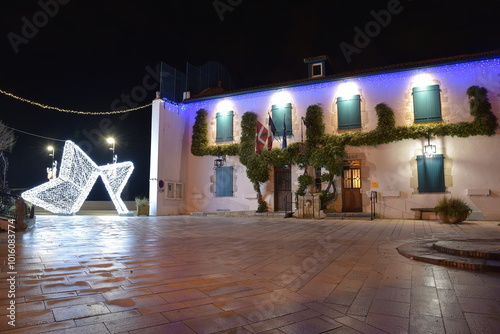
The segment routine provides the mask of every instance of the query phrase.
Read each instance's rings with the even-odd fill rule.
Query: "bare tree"
[[[0,120],[0,188],[7,188],[6,175],[8,167],[8,162],[7,158],[4,153],[6,151],[11,151],[16,141],[16,138],[12,129],[8,127]]]

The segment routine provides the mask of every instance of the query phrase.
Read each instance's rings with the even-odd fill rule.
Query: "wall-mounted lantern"
[[[427,137],[428,141],[428,144],[426,145],[424,145],[424,154],[425,154],[430,157],[432,155],[436,153],[436,145],[431,145],[430,140],[430,136]]]
[[[217,157],[214,161],[214,169],[219,168],[224,166],[226,160],[226,156],[222,154],[220,147],[218,147],[217,150]]]

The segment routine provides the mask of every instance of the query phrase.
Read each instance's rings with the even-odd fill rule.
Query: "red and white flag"
[[[261,153],[268,144],[268,130],[263,124],[258,121],[257,120],[256,139],[255,148],[256,154],[261,154]]]

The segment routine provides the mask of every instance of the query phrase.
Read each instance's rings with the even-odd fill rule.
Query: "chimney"
[[[304,59],[304,63],[308,64],[307,65],[308,71],[308,78],[318,78],[323,77],[327,75],[327,61],[329,66],[330,64],[330,60],[328,56],[327,55],[323,55],[321,56],[306,58]]]

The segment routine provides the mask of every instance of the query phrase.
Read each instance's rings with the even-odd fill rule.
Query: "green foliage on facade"
[[[496,117],[492,112],[486,89],[478,86],[472,86],[466,91],[469,98],[471,116],[475,119],[471,122],[461,122],[450,124],[437,122],[424,124],[414,124],[410,126],[396,126],[394,112],[390,107],[383,103],[378,104],[375,108],[378,120],[376,129],[368,132],[354,131],[337,134],[325,134],[325,126],[323,118],[323,110],[319,104],[312,105],[307,108],[305,119],[307,140],[303,143],[295,143],[288,145],[285,150],[275,148],[270,151],[264,150],[259,156],[255,152],[255,134],[257,122],[257,115],[252,112],[246,112],[242,117],[241,127],[242,131],[240,144],[208,145],[208,137],[207,112],[203,109],[198,110],[193,129],[191,153],[196,156],[225,154],[234,156],[238,155],[242,164],[246,167],[247,175],[258,195],[259,205],[259,210],[267,211],[267,206],[263,200],[260,191],[260,184],[268,181],[273,167],[293,164],[303,168],[308,166],[325,169],[326,173],[322,173],[322,182],[328,182],[326,189],[321,191],[321,197],[322,208],[337,197],[337,190],[334,182],[336,175],[342,175],[346,153],[345,146],[375,146],[403,140],[425,138],[431,136],[440,137],[444,136],[465,137],[480,135],[493,136],[498,126]],[[299,188],[295,195],[303,195],[307,186],[312,185],[313,177],[305,174],[299,177]]]

